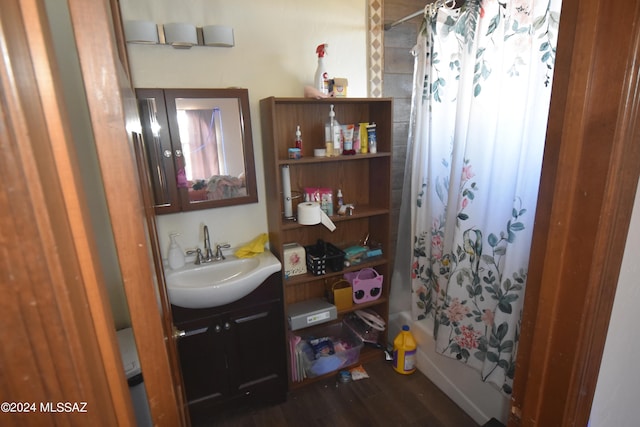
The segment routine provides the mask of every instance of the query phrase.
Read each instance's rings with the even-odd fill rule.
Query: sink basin
[[[166,270],[165,275],[169,299],[172,304],[185,308],[204,308],[221,306],[238,300],[252,292],[272,274],[281,270],[280,261],[268,250],[259,255],[251,258],[240,258],[230,255],[224,260],[198,265],[188,264],[178,270]]]

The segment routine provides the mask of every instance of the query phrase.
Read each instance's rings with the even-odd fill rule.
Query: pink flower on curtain
[[[495,315],[493,311],[488,309],[485,309],[481,318],[484,323],[488,326],[490,326],[490,327],[494,325],[494,319]]]
[[[470,309],[461,303],[458,298],[453,298],[449,307],[445,310],[445,314],[451,323],[458,323],[462,321],[470,311]]]
[[[419,276],[418,275],[419,263],[417,260],[413,262],[412,266],[411,275],[412,279],[414,279]]]
[[[454,341],[462,348],[470,349],[474,349],[478,347],[478,339],[483,335],[479,332],[474,330],[472,326],[471,327],[464,325],[460,327],[460,333],[454,337]]]
[[[474,177],[475,175],[471,169],[472,167],[472,165],[466,165],[462,167],[462,180],[465,181],[466,181]]]
[[[431,253],[434,258],[438,260],[442,259],[443,251],[443,244],[441,236],[437,235],[434,235],[431,240]]]

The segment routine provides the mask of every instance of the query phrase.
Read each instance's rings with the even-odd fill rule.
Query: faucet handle
[[[202,252],[200,248],[196,248],[196,250],[189,250],[185,253],[188,255],[196,254],[196,258],[194,262],[195,265],[200,265],[203,259]]]
[[[216,254],[215,259],[218,260],[222,260],[226,259],[222,252],[222,249],[225,249],[230,248],[230,244],[227,243],[222,245],[218,244],[216,246]]]

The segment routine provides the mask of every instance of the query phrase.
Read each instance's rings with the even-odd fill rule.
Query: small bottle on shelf
[[[353,147],[354,131],[354,124],[345,125],[343,131],[343,148],[342,155],[355,155],[356,153]]]
[[[373,154],[377,153],[377,145],[376,124],[374,123],[370,123],[367,127],[368,147],[368,151]]]
[[[299,149],[300,150],[300,154],[302,157],[302,141],[301,134],[300,125],[297,125],[297,128],[295,134],[295,148]]]

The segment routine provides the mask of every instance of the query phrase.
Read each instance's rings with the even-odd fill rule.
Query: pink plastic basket
[[[380,297],[382,293],[383,277],[374,268],[365,268],[356,272],[346,273],[343,277],[352,285],[353,291],[353,301],[357,304],[376,300]]]

